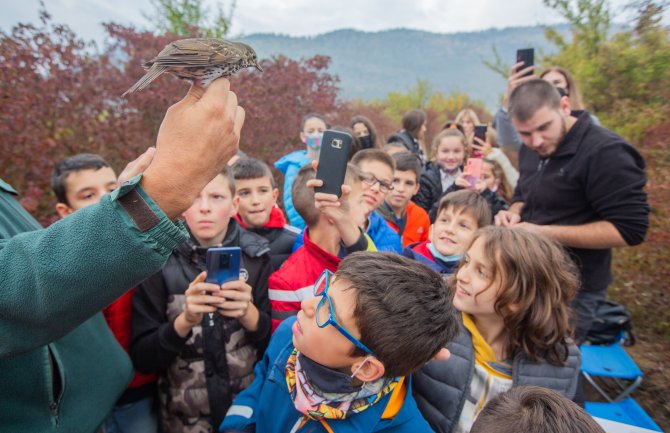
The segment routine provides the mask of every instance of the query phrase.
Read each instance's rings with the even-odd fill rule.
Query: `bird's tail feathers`
[[[124,97],[129,94],[143,89],[149,85],[152,82],[168,68],[164,66],[157,66],[153,67],[129,89],[121,96]]]

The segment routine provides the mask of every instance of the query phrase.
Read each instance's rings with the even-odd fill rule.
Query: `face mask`
[[[358,137],[362,149],[367,149],[372,148],[373,145],[370,134],[365,136],[362,136]]]
[[[304,370],[309,380],[321,390],[327,393],[332,393],[343,394],[355,392],[359,388],[353,386],[352,382],[355,375],[364,365],[368,361],[367,357],[355,372],[351,375],[346,374],[326,367],[298,353],[301,368]]]
[[[323,133],[313,133],[315,134],[306,135],[304,141],[306,145],[309,150],[320,150]]]

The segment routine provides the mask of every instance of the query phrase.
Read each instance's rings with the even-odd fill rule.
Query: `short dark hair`
[[[247,157],[240,157],[232,166],[232,175],[235,180],[241,180],[256,179],[266,177],[268,178],[271,184],[272,188],[276,188],[276,183],[269,166],[262,161],[255,158]]]
[[[405,113],[402,119],[402,127],[413,135],[416,136],[418,132],[421,127],[427,120],[427,114],[423,110],[419,109],[412,109]]]
[[[522,122],[529,120],[537,111],[544,107],[552,109],[557,109],[560,107],[561,97],[554,85],[542,79],[535,79],[524,83],[515,88],[510,96],[509,103],[509,113],[510,117]]]
[[[556,433],[605,433],[604,429],[587,413],[575,403],[555,391],[545,388],[534,386],[516,386],[507,391],[496,396],[482,409],[471,428],[470,433],[506,433],[529,432]]]
[[[231,196],[234,196],[236,191],[235,182],[232,172],[232,168],[231,167],[226,165],[222,169],[219,174],[222,176],[226,179],[229,186],[229,189],[231,193]]]
[[[304,129],[306,122],[310,119],[315,118],[320,120],[323,121],[326,126],[327,130],[330,126],[329,122],[326,119],[322,114],[312,112],[307,114],[301,119],[300,128],[300,132],[304,131]]]
[[[360,168],[360,163],[366,161],[377,161],[389,166],[393,172],[395,169],[395,162],[393,158],[384,151],[380,149],[365,149],[356,153],[352,158],[351,163]]]
[[[395,162],[395,171],[410,171],[416,174],[416,182],[419,182],[422,171],[422,167],[420,159],[417,155],[411,152],[399,152],[392,155]]]
[[[361,340],[384,365],[386,377],[409,375],[433,358],[457,333],[457,317],[446,282],[440,275],[431,269],[408,258],[393,253],[373,252],[358,252],[349,255],[341,262],[335,276],[347,281],[355,292],[356,301],[353,316],[361,336]],[[358,348],[354,348],[351,356],[366,356],[365,352]]]
[[[59,203],[70,205],[67,200],[66,193],[66,187],[65,183],[66,179],[71,173],[91,169],[96,171],[104,167],[111,167],[109,163],[99,155],[90,153],[81,153],[64,159],[57,163],[52,174],[51,181],[51,186],[56,196]]]
[[[446,194],[439,202],[436,216],[436,220],[442,211],[452,207],[457,211],[461,209],[472,214],[477,221],[478,228],[484,227],[492,223],[492,215],[490,207],[486,199],[479,194],[473,191],[463,189]]]

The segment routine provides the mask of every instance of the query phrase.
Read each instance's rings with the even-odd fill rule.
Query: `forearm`
[[[6,264],[0,273],[0,285],[3,289],[0,296],[0,358],[25,352],[61,337],[102,309],[162,266],[174,247],[187,238],[183,230],[168,220],[150,199],[139,191],[129,197],[141,201],[149,211],[137,211],[141,206],[128,210],[126,200],[117,200],[118,193],[103,197],[100,203],[83,209],[45,229],[18,235],[0,245],[0,263]],[[124,192],[134,187],[126,186]]]
[[[523,202],[515,202],[509,207],[508,211],[514,213],[518,215],[522,215],[521,214],[524,204]]]
[[[500,146],[504,147],[508,146],[518,150],[522,145],[522,141],[511,120],[507,112],[501,109],[496,113],[495,120],[495,126],[497,134],[497,140]]]
[[[607,221],[598,221],[593,223],[571,226],[550,225],[542,226],[537,226],[539,232],[549,237],[564,246],[569,247],[588,249],[604,249],[628,246],[624,239],[614,225]]]
[[[516,187],[519,176],[518,170],[514,167],[509,159],[505,154],[500,148],[494,148],[491,152],[487,157],[487,158],[495,161],[499,164],[503,171],[505,177],[510,185],[513,191]]]

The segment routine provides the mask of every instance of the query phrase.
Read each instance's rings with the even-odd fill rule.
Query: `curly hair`
[[[579,284],[579,280],[577,268],[566,252],[558,244],[546,237],[521,229],[488,226],[478,230],[473,242],[480,238],[484,241],[483,247],[488,260],[495,264],[492,278],[495,282],[499,275],[502,282],[502,288],[494,305],[495,311],[503,318],[507,334],[506,343],[506,354],[513,357],[522,352],[532,362],[544,361],[557,365],[563,364],[567,359],[568,354],[566,338],[572,335],[570,302],[576,294]]]

